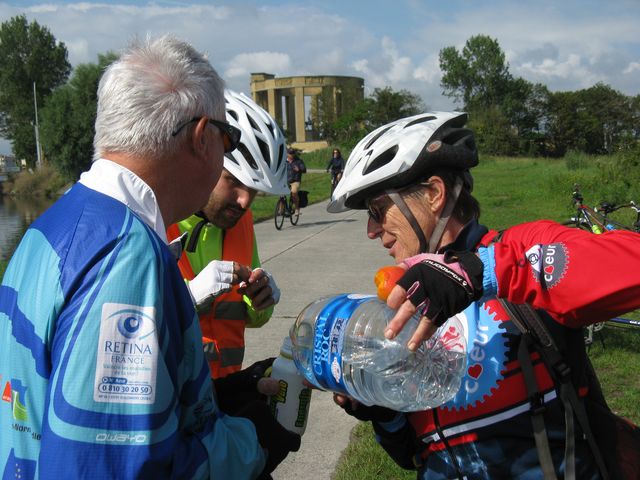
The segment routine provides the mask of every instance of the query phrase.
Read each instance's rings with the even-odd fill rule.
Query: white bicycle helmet
[[[283,133],[273,118],[250,98],[242,93],[238,93],[227,89],[225,93],[225,100],[226,118],[229,123],[243,131],[238,148],[229,153],[225,154],[224,167],[247,187],[269,194],[281,195],[289,192],[286,176],[286,143]]]
[[[456,112],[432,112],[404,118],[380,127],[367,135],[355,146],[346,163],[342,178],[335,190],[327,210],[334,213],[350,209],[366,209],[365,200],[386,190],[397,189],[428,177],[430,173],[439,168],[449,168],[463,172],[478,164],[477,152],[472,132],[464,127],[467,117],[466,113]],[[471,178],[468,174],[465,179],[469,190],[471,186]]]
[[[381,193],[386,193],[407,219],[419,240],[421,252],[433,253],[436,249],[462,189],[472,190],[472,178],[468,170],[478,164],[477,150],[472,132],[464,127],[468,115],[460,112],[431,112],[401,119],[378,128],[363,138],[352,151],[346,163],[342,179],[334,191],[327,210],[334,213],[350,209],[367,209],[366,200]],[[459,171],[455,184],[434,230],[428,240],[412,212],[396,190],[426,179],[440,169]]]

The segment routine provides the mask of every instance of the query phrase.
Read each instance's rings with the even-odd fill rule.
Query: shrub
[[[48,165],[46,165],[41,168],[34,171],[30,169],[22,172],[16,176],[13,183],[12,190],[8,193],[19,196],[42,196],[52,198],[58,195],[66,183],[62,176],[55,169]]]

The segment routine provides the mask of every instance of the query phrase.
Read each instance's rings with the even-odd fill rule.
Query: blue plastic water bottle
[[[385,339],[383,332],[395,313],[374,295],[342,294],[319,299],[307,306],[299,315],[290,332],[294,362],[305,378],[319,388],[347,395],[366,405],[380,405],[399,411],[418,411],[439,406],[454,397],[458,390],[466,367],[466,341],[462,324],[457,317],[452,317],[426,342],[413,353],[406,346],[417,327],[419,319],[415,315],[394,340]]]

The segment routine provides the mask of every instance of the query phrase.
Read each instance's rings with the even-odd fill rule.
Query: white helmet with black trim
[[[228,171],[247,187],[269,194],[281,195],[289,192],[286,176],[286,143],[283,133],[273,118],[250,98],[242,93],[238,93],[227,89],[224,94],[225,98],[226,119],[232,125],[240,129],[242,133],[239,146],[231,152],[225,154],[224,167]]]
[[[365,200],[385,191],[401,188],[426,178],[436,170],[442,168],[459,170],[464,178],[465,186],[471,190],[472,182],[468,169],[478,165],[478,156],[472,132],[464,127],[468,116],[463,112],[429,112],[401,119],[378,128],[363,138],[355,147],[347,160],[342,179],[334,191],[327,210],[334,213],[350,209],[366,209]]]

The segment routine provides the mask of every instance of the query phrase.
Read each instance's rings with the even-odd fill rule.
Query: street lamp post
[[[36,168],[40,169],[42,165],[42,150],[40,145],[39,134],[38,110],[37,106],[36,87],[36,83],[34,80],[33,85],[34,104],[35,114],[35,135],[37,155],[37,159]]]

